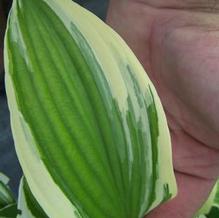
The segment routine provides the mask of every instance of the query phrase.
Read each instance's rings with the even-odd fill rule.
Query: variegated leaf
[[[34,196],[49,217],[118,218],[133,218],[142,217],[156,206],[176,195],[176,186],[172,163],[170,138],[166,120],[158,95],[143,68],[126,44],[114,31],[92,14],[69,0],[14,0],[9,19],[5,42],[5,57],[7,93],[11,115],[12,128],[18,156],[29,186]]]

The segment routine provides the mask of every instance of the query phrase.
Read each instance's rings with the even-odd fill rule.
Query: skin
[[[113,27],[124,39],[129,45],[137,56],[154,84],[160,97],[166,113],[171,134],[173,150],[173,162],[178,185],[178,193],[177,197],[152,211],[146,218],[192,218],[199,208],[203,205],[212,189],[219,175],[219,63],[219,1],[204,0],[111,0],[109,7],[107,18],[107,23]]]
[[[176,198],[161,206],[150,213],[146,218],[191,218],[206,200],[219,175],[219,59],[219,2],[216,0],[111,0],[108,12],[107,21],[126,41],[135,53],[144,67],[154,84],[162,101],[167,116],[172,139],[173,151],[173,159],[179,192]],[[0,32],[0,74],[3,69],[2,56],[3,40],[3,32]],[[0,7],[0,30],[5,30],[5,20],[3,14],[2,7]]]

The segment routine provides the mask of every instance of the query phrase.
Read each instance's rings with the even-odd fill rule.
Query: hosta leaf
[[[16,216],[19,212],[17,209],[17,204],[10,189],[9,190],[8,184],[9,180],[4,174],[0,173],[0,217],[5,218],[3,217],[8,217],[12,218],[16,217]]]
[[[215,197],[215,202],[219,207],[219,180],[217,183],[217,189]]]
[[[207,218],[218,218],[219,216],[219,183],[218,181],[216,188],[216,192],[215,196],[214,203],[208,215],[207,214]]]
[[[4,174],[0,173],[0,208],[1,208],[9,204],[14,203],[14,199],[12,194],[10,190],[9,189],[8,185],[7,185],[9,181],[8,176],[7,178]]]
[[[31,191],[27,183],[25,178],[22,178],[20,184],[19,191],[19,195],[18,206],[21,211],[21,213],[17,218],[39,218],[48,218],[48,217],[36,200]]]
[[[218,181],[211,193],[208,199],[204,205],[200,210],[197,215],[196,217],[199,218],[218,218],[219,216],[219,181]],[[198,215],[199,214],[206,214],[204,215]]]
[[[219,207],[217,206],[213,206],[210,211],[208,215],[205,216],[208,218],[218,218],[219,216]]]
[[[120,37],[112,30],[95,16],[69,0],[15,0],[9,18],[5,42],[5,57],[7,93],[11,115],[12,128],[18,156],[26,178],[34,197],[49,217],[122,218],[134,218],[141,217],[159,204],[173,197],[176,193],[175,177],[173,173],[169,132],[163,110],[155,89],[141,66],[131,51]]]

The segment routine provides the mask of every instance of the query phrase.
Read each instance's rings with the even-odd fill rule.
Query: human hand
[[[180,0],[112,0],[109,7],[107,21],[125,40],[133,50],[143,65],[154,84],[160,97],[166,113],[171,134],[173,149],[173,159],[175,172],[178,184],[178,196],[173,200],[161,206],[150,213],[147,218],[192,218],[197,211],[206,200],[219,175],[219,2],[215,1],[201,0],[190,0],[186,1]]]

